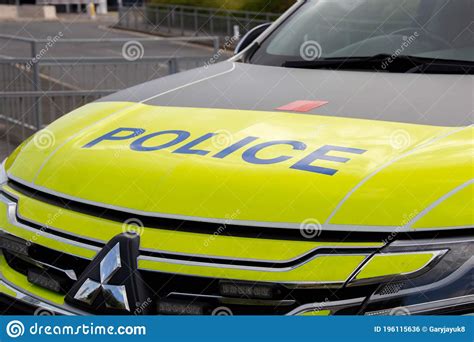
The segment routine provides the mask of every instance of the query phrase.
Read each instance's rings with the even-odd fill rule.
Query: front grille
[[[323,285],[315,287],[289,287],[284,284],[274,283],[235,281],[224,279],[166,273],[155,271],[140,270],[140,276],[144,281],[150,295],[147,305],[147,313],[156,314],[215,314],[216,310],[224,308],[237,315],[279,315],[288,313],[306,304],[323,303],[366,297],[372,294],[383,295],[395,294],[404,286],[403,282],[387,284],[382,281],[372,285],[366,284],[348,287],[341,283],[334,287]],[[24,275],[31,283],[62,295],[68,295],[72,287],[90,264],[90,260],[82,258],[26,241],[4,233],[0,238],[0,249],[9,267]],[[223,259],[139,250],[140,257],[148,257],[181,263],[186,261],[219,265],[224,264],[240,267],[248,266],[269,268],[290,267],[303,263],[317,254],[343,254],[360,253],[367,255],[377,252],[376,248],[334,248],[315,250],[295,260],[280,262]],[[46,194],[37,192],[22,185],[10,182],[10,186],[25,195],[72,211],[85,212],[89,215],[102,216],[104,209],[86,205]],[[96,251],[104,248],[105,244],[79,237],[67,232],[45,227],[15,216],[18,226],[31,231],[49,234],[51,238],[63,239]],[[298,238],[283,229],[271,230],[245,229],[245,233],[239,226],[227,226],[224,234],[260,238],[266,238],[276,240],[301,239],[300,231],[296,231]],[[190,224],[184,221],[152,218],[147,218],[145,227],[156,227],[178,231],[194,230],[197,225],[200,230],[212,233],[216,231],[212,224]],[[366,234],[337,232],[325,233],[324,237],[331,241],[342,241],[346,242],[383,240],[381,236],[372,233],[369,240]],[[362,312],[364,305],[355,304],[334,314],[357,314]],[[106,218],[115,221],[120,213],[113,211],[105,211]],[[1,193],[13,202],[18,201],[6,192]],[[453,233],[448,231],[435,233],[439,237]],[[99,314],[103,312],[88,311],[93,314]],[[467,235],[468,230],[457,235]]]
[[[397,282],[393,283],[389,283],[382,287],[382,289],[377,292],[377,294],[382,295],[386,295],[398,293],[403,287],[405,284],[405,282]]]
[[[276,315],[286,314],[302,304],[328,301],[340,298],[345,295],[345,291],[337,292],[335,287],[331,285],[308,288],[287,287],[283,284],[236,281],[231,281],[235,288],[224,287],[228,279],[210,278],[193,275],[172,274],[155,271],[140,270],[140,274],[151,294],[149,305],[153,314],[190,314],[195,313],[212,314],[215,309],[223,306],[230,309],[233,314]],[[8,249],[0,243],[0,247],[9,266],[26,277],[32,283],[68,297],[69,292],[91,261],[59,251],[23,241],[18,244],[10,244]],[[367,255],[374,252],[374,248],[328,248],[315,250],[295,260],[284,262],[245,260],[240,260],[168,253],[145,250],[139,252],[141,257],[167,260],[182,263],[190,262],[217,266],[224,264],[234,267],[249,267],[270,269],[283,268],[292,268],[304,263],[319,254],[362,254]],[[100,209],[39,192],[14,182],[9,182],[10,187],[28,197],[72,211],[101,216],[105,215],[107,219],[117,221],[116,212],[112,211],[105,213]],[[64,230],[43,226],[16,215],[15,220],[26,229],[48,235],[50,237],[68,240],[70,244],[78,244],[96,251],[103,249],[106,244],[76,236]],[[152,226],[167,229],[178,231],[187,230],[188,223],[182,221],[157,219]],[[225,233],[233,236],[242,234],[247,237],[254,236],[255,229],[246,227],[244,235],[238,226],[226,227]],[[297,238],[286,236],[285,229],[276,229],[281,233],[274,235],[269,231],[255,239],[270,235],[272,240],[280,240]],[[188,224],[194,228],[200,226],[199,230],[208,231],[214,233],[216,228],[211,224],[194,224]],[[1,194],[13,203],[18,203],[17,197],[4,190]],[[271,295],[263,295],[264,289],[271,285]],[[356,241],[370,241],[360,234]],[[303,239],[298,231],[298,239]],[[18,239],[9,235],[8,239]],[[27,248],[19,247],[23,243]],[[223,288],[227,288],[227,292],[223,292]],[[336,286],[342,287],[342,282]],[[338,238],[331,241],[340,241]],[[84,311],[89,309],[81,307]]]
[[[254,226],[250,230],[248,226],[225,223],[225,229],[222,229],[222,223],[205,222],[139,215],[122,211],[85,203],[50,194],[27,186],[10,178],[7,184],[12,189],[30,198],[52,205],[79,213],[112,221],[122,224],[132,216],[142,222],[145,227],[166,230],[206,234],[212,235],[216,232],[224,236],[230,236],[265,239],[310,241],[310,239],[301,235],[300,229],[289,229]],[[320,236],[315,236],[313,240],[322,241],[371,242],[376,241],[390,241],[394,239],[392,233],[376,232],[363,232],[350,230],[348,231],[326,231]],[[397,232],[397,239],[403,240],[416,239],[426,239],[456,236],[470,236],[471,232],[467,230],[454,232],[450,230],[436,231],[428,231],[418,230],[411,232]],[[1,191],[2,195],[11,198],[9,192]]]
[[[186,220],[140,215],[134,213],[102,207],[64,198],[31,188],[13,180],[9,180],[8,186],[27,197],[64,209],[94,217],[97,217],[122,224],[128,220],[132,216],[148,228],[205,234],[212,235],[219,231],[219,235],[230,236],[265,239],[310,241],[310,238],[302,236],[299,229],[289,229],[266,227],[252,226],[252,228],[235,224],[225,223],[225,230],[222,223],[203,222],[194,220]],[[342,231],[325,231],[324,235],[313,238],[319,241],[340,241],[363,242],[383,241],[388,239],[389,234],[385,233],[370,232]],[[6,196],[10,196],[7,192],[1,192]]]
[[[265,283],[245,282],[229,282],[235,285],[241,285],[242,291],[235,291],[227,296],[222,296],[222,285],[229,281],[217,279],[161,273],[159,272],[141,271],[142,278],[153,294],[150,305],[154,307],[155,313],[167,314],[188,314],[198,311],[191,309],[198,306],[204,314],[211,314],[215,308],[223,306],[230,308],[233,314],[272,315],[278,315],[285,314],[303,303],[322,301],[331,296],[331,289],[290,289],[277,284],[273,285],[276,290],[268,298],[261,298],[261,291],[252,296],[252,292],[248,290],[260,286],[269,286]],[[61,285],[60,289],[55,292],[66,295],[74,283],[74,279],[67,276],[72,270],[78,278],[91,261],[79,258],[34,244],[29,245],[26,241],[15,238],[16,242],[21,242],[28,246],[26,255],[20,254],[14,249],[3,248],[2,251],[8,265],[16,271],[28,277],[30,281],[36,285],[44,287],[46,285],[30,277],[32,272]],[[2,235],[0,239],[13,239],[11,236]],[[164,312],[159,311],[164,308]]]
[[[53,252],[43,248],[38,248],[42,250],[41,254],[32,253],[26,256],[17,254],[13,252],[3,249],[3,254],[8,265],[16,271],[26,276],[30,282],[42,287],[49,288],[45,283],[41,283],[41,278],[45,281],[49,279],[51,283],[58,283],[60,288],[50,287],[55,292],[65,294],[69,290],[79,274],[84,270],[87,264],[87,260],[80,259],[70,255]],[[46,263],[43,260],[45,259],[57,259]],[[38,246],[33,245],[33,248]]]
[[[375,289],[375,286],[363,286],[346,290],[343,283],[301,287],[276,283],[234,281],[230,280],[231,286],[226,285],[229,279],[210,278],[193,275],[173,274],[156,271],[140,270],[140,275],[150,293],[150,299],[147,303],[147,313],[156,314],[214,314],[217,308],[226,307],[235,315],[285,315],[301,305],[312,303],[322,303],[366,295]],[[9,266],[27,277],[30,282],[68,297],[69,292],[91,261],[35,244],[29,245],[23,241],[28,247],[26,251],[17,244],[15,248],[2,248]],[[375,248],[329,248],[314,250],[307,254],[286,262],[239,260],[201,256],[196,256],[139,250],[140,257],[148,257],[182,263],[191,262],[218,266],[224,264],[234,267],[260,267],[271,273],[279,268],[290,268],[304,264],[318,254],[358,254],[369,255],[375,252]],[[103,209],[68,200],[36,191],[15,182],[9,182],[10,187],[28,197],[75,212],[79,212],[121,222],[123,213]],[[106,244],[75,236],[66,231],[48,227],[43,227],[17,215],[14,219],[26,229],[48,234],[52,238],[58,237],[97,251],[103,249]],[[288,232],[284,229],[248,229],[248,227],[226,226],[224,234],[274,240],[303,239],[299,231]],[[216,231],[215,225],[211,224],[152,218],[143,218],[146,227],[174,230],[178,232],[197,229],[212,234]],[[372,233],[370,241],[366,234],[346,233],[336,238],[330,233],[324,235],[329,241],[364,242],[375,241]],[[16,203],[17,199],[4,191],[4,196]],[[358,312],[356,307],[342,312],[348,314]],[[90,311],[76,302],[80,309]],[[353,238],[348,239],[350,234]]]

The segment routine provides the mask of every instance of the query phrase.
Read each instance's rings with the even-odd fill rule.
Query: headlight
[[[397,240],[378,253],[374,254],[362,267],[355,272],[343,290],[336,293],[336,301],[306,305],[296,310],[291,314],[314,314],[314,312],[323,312],[334,315],[449,315],[456,314],[461,315],[474,313],[474,242],[472,238],[472,229],[458,237],[436,238],[429,238],[421,240]]]
[[[2,163],[0,167],[0,185],[1,185],[5,184],[8,180],[7,174],[5,168],[6,158]]]
[[[367,315],[399,315],[468,314],[474,312],[474,283],[473,279],[474,253],[474,244],[471,236],[455,238],[439,238],[433,239],[396,241],[387,248],[379,259],[372,259],[373,267],[368,262],[366,275],[370,276],[370,267],[377,277],[372,278],[360,279],[356,276],[349,288],[356,289],[358,284],[372,284],[375,289],[367,299],[363,313]],[[385,276],[377,273],[378,269],[376,264],[384,265],[384,269],[394,268],[393,255],[412,256],[414,261],[412,265],[417,264],[413,269],[406,273],[400,271],[398,275]],[[422,257],[426,253],[432,253],[432,260],[423,261]],[[401,258],[402,264],[407,265],[406,261]],[[365,271],[361,269],[361,274]]]

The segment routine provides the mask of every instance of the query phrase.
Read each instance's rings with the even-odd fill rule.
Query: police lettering
[[[173,154],[208,156],[213,152],[199,146],[215,137],[219,133],[208,133],[195,139],[191,137],[191,133],[183,130],[170,130],[151,133],[147,133],[145,129],[137,128],[118,128],[95,139],[82,147],[89,149],[107,141],[130,141],[130,150],[138,152],[152,152],[171,148]],[[296,158],[294,153],[274,153],[274,155],[263,157],[262,152],[275,146],[285,147],[285,151],[299,152],[308,150],[307,145],[303,142],[292,140],[259,141],[258,137],[249,136],[210,156],[217,159],[224,159],[239,152],[243,160],[249,164],[264,165],[270,165],[282,163]],[[358,155],[364,154],[367,150],[342,146],[326,145],[305,155],[306,156],[290,166],[291,169],[315,173],[329,176],[333,176],[340,170],[333,168],[317,165],[317,161],[327,161],[335,163],[346,163],[350,161],[347,154]],[[334,152],[340,154],[333,156]]]

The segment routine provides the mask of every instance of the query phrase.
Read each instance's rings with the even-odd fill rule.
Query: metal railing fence
[[[179,72],[203,66],[209,61],[209,57],[146,57],[133,61],[128,61],[121,58],[45,58],[38,61],[34,66],[30,66],[30,59],[20,58],[0,59],[0,92],[43,91],[76,91],[87,90],[91,91],[107,89],[119,90]]]
[[[34,69],[25,67],[30,59],[8,59],[0,60],[0,121],[8,133],[10,141],[22,140],[41,128],[81,105],[91,102],[101,97],[135,85],[161,77],[204,65],[210,59],[206,58],[174,57],[161,57],[153,58],[147,57],[133,62],[116,58],[48,59],[43,59],[37,62]]]
[[[1,93],[0,98],[0,135],[7,145],[13,147],[37,131],[45,124],[53,121],[73,110],[88,103],[115,92],[115,90],[98,90],[96,91],[50,91],[46,92],[36,91],[8,92]]]
[[[258,25],[276,20],[281,14],[264,12],[236,11],[208,8],[179,5],[150,4],[142,7],[123,7],[119,9],[119,20],[116,26],[122,28],[130,29],[141,31],[183,36],[207,36],[234,37],[237,29],[241,36],[254,27]]]
[[[16,41],[29,45],[31,57],[16,57],[0,58],[0,139],[6,141],[10,147],[15,145],[46,125],[78,107],[120,90],[145,82],[182,71],[202,66],[210,62],[213,53],[210,49],[207,56],[192,57],[180,56],[134,56],[133,60],[122,57],[49,57],[39,56],[41,46],[46,41],[20,38]],[[60,43],[80,44],[87,43],[124,43],[130,41],[121,39],[101,40],[88,40],[65,40]],[[148,39],[137,40],[143,42],[171,42],[167,39],[154,38]],[[203,38],[174,39],[171,41],[200,41],[204,38]],[[0,39],[15,39],[10,36],[0,35]],[[205,40],[216,41],[215,37]],[[219,48],[216,43],[215,49]]]
[[[47,39],[37,39],[20,37],[0,33],[0,41],[12,44],[17,44],[16,50],[20,52],[22,57],[26,57],[34,58],[40,56],[41,58],[48,57],[100,57],[94,53],[99,49],[110,51],[115,57],[119,56],[123,57],[124,49],[129,43],[134,43],[136,47],[143,49],[141,52],[144,57],[148,50],[146,46],[150,47],[160,45],[164,46],[174,44],[177,50],[183,49],[191,44],[205,44],[213,48],[213,53],[207,54],[210,56],[218,52],[220,47],[220,39],[218,36],[180,37],[154,37],[140,38],[136,37],[132,38],[104,38],[96,39],[92,38],[86,39],[66,39],[58,36]],[[63,50],[61,46],[67,46],[67,50]],[[101,52],[100,56],[104,55]]]

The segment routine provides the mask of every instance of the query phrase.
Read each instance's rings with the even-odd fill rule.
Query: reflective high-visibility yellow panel
[[[95,251],[75,246],[65,243],[60,240],[55,238],[54,236],[50,238],[45,236],[40,230],[32,231],[16,226],[10,223],[7,218],[7,207],[4,203],[0,202],[0,229],[1,229],[13,235],[35,244],[41,245],[51,249],[81,257],[91,259],[97,254]]]
[[[53,123],[44,130],[37,133],[36,137],[32,137],[13,154],[9,160],[7,166],[10,172],[16,176],[26,181],[33,181],[37,173],[50,154],[60,147],[62,143],[69,139],[74,137],[74,131],[80,136],[83,129],[95,124],[110,115],[133,105],[133,103],[122,102],[113,102],[109,103],[97,103],[81,107],[62,117]]]
[[[434,258],[433,253],[417,253],[415,254],[386,254],[376,255],[370,259],[370,260],[362,269],[356,277],[357,280],[380,277],[383,276],[398,275],[411,273],[422,269],[429,264],[429,262]]]
[[[309,311],[301,314],[298,316],[328,316],[332,313],[331,312],[330,310],[321,310],[317,311]]]
[[[28,292],[34,295],[38,299],[43,299],[60,305],[64,304],[64,296],[61,295],[33,284],[28,281],[26,276],[22,274],[17,272],[8,266],[4,257],[0,252],[0,272],[5,280],[13,284],[24,292]],[[0,287],[0,293],[2,290]]]
[[[387,167],[373,177],[352,195],[344,204],[341,209],[330,222],[334,224],[370,225],[381,224],[391,226],[404,226],[425,209],[445,195],[473,178],[474,135],[474,126],[465,129],[440,140],[398,161]],[[436,225],[428,227],[458,227],[474,226],[473,216],[463,215],[456,220],[452,221],[448,218],[442,220],[443,224],[429,222]]]
[[[195,255],[211,256],[270,261],[285,261],[297,258],[319,247],[372,247],[377,248],[382,246],[382,242],[359,242],[355,243],[345,242],[327,242],[299,241],[254,238],[234,237],[218,234],[201,234],[151,228],[144,227],[137,230],[141,235],[141,248],[145,249]],[[19,198],[18,212],[20,216],[33,222],[42,222],[53,228],[70,233],[74,236],[80,236],[106,243],[115,236],[130,228],[123,223],[112,221],[61,208],[29,198],[8,187],[9,192]]]
[[[58,131],[57,141],[63,143],[59,149],[40,152],[32,163],[29,158],[35,150],[31,141],[9,171],[14,176],[31,182],[32,174],[21,170],[21,164],[30,163],[39,171],[34,185],[85,200],[123,208],[163,214],[216,219],[300,224],[308,219],[324,222],[347,193],[369,174],[375,171],[379,166],[452,129],[448,128],[312,115],[297,115],[289,113],[217,109],[160,107],[140,104],[134,105],[113,103],[118,114],[109,116],[66,140],[64,124],[48,127],[53,133]],[[146,134],[180,129],[191,134],[188,139],[171,147],[155,151],[133,151],[130,146],[136,138],[103,141],[90,148],[82,148],[87,144],[115,129],[128,128],[144,129]],[[324,146],[334,146],[367,151],[361,154],[338,151],[328,151],[329,161],[322,157],[310,165],[338,170],[334,176],[291,168],[298,162]],[[268,147],[258,153],[260,159],[285,157],[283,161],[269,165],[248,162],[243,159],[243,152],[259,144],[276,141],[304,143],[305,148],[297,149],[284,143]],[[370,223],[377,225],[387,225],[384,215],[388,207],[375,211],[373,204],[367,203],[366,207],[357,207],[357,217],[373,210]],[[209,133],[217,133],[216,138],[206,140],[190,148],[202,150],[205,155],[176,152],[179,148]],[[223,158],[213,157],[232,144],[249,137],[256,137],[255,141]],[[102,113],[97,119],[106,117],[104,113],[107,103],[84,106],[82,112]],[[394,134],[401,130],[410,136],[409,142],[401,147],[393,143]],[[150,147],[169,142],[170,137],[157,136],[145,142],[143,147]],[[418,208],[420,200],[409,197],[403,199],[411,207]],[[36,159],[48,160],[40,171]],[[436,161],[422,164],[431,170]],[[418,176],[410,182],[424,179]],[[346,222],[352,216],[344,216]]]
[[[34,136],[30,136],[30,137],[23,141],[8,157],[5,162],[5,169],[7,169],[7,170],[11,168],[18,155],[22,152],[25,146],[30,142],[33,137]]]
[[[0,293],[6,294],[7,295],[11,297],[15,297],[15,292],[11,290],[5,286],[1,284],[0,285]]]
[[[169,262],[160,262],[144,260],[139,260],[139,267],[141,268],[169,273],[185,274],[209,277],[232,279],[260,281],[305,282],[344,282],[348,277],[364,259],[364,255],[349,255],[347,256],[321,256],[293,269],[282,271],[271,271],[232,269],[219,266],[213,267],[177,264]],[[216,237],[215,244],[209,252],[221,253],[231,257],[230,253],[234,253],[238,256],[253,259],[260,257],[264,260],[271,260],[270,257],[278,258],[277,252],[290,248],[287,244],[295,244],[297,253],[306,252],[298,247],[298,241],[293,242],[277,240],[273,240],[221,237]],[[19,228],[7,223],[4,215],[0,215],[0,227],[4,227],[7,232],[22,238],[44,246],[71,254],[91,258],[95,255],[95,252],[68,245],[53,239],[46,238],[42,235]],[[151,245],[158,234],[171,234],[163,244],[163,249],[178,248],[179,242],[185,243],[180,247],[179,252],[193,252],[193,246],[197,236],[202,242],[204,238],[214,235],[204,235],[156,230],[151,229],[143,232],[142,247],[147,247],[147,240]],[[64,215],[54,215],[49,217],[56,223],[60,223],[60,218]],[[106,225],[98,224],[101,229],[107,229],[113,225],[105,220],[100,220],[107,223]],[[248,246],[258,247],[255,255],[245,247]],[[341,243],[340,246],[359,245],[361,243],[348,244]],[[308,242],[302,242],[304,247],[308,249]],[[0,203],[0,210],[7,208]],[[74,232],[81,232],[79,228]],[[75,223],[83,223],[79,220]],[[201,250],[203,254],[207,250]],[[40,211],[34,210],[35,214]],[[264,256],[265,251],[269,252]],[[322,243],[313,243],[317,245]]]
[[[416,228],[444,227],[449,226],[459,226],[474,227],[474,185],[471,184],[457,193],[443,201],[431,210],[412,226]],[[473,174],[474,172],[474,166],[473,168]]]
[[[347,256],[320,256],[300,266],[293,269],[282,271],[278,271],[246,270],[230,268],[226,268],[218,265],[214,267],[187,265],[183,265],[164,262],[158,262],[146,260],[139,260],[139,267],[145,269],[159,271],[167,273],[193,275],[199,276],[251,281],[274,282],[290,283],[297,282],[317,283],[320,282],[345,282],[357,267],[364,260],[366,256],[362,255]]]

